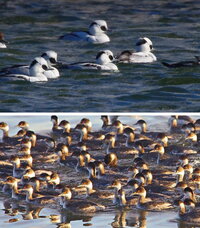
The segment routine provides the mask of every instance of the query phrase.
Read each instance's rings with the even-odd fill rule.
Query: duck
[[[57,53],[54,51],[50,50],[45,52],[40,56],[42,59],[46,60],[47,65],[46,63],[47,68],[43,73],[46,77],[48,79],[54,78],[58,78],[60,75],[60,74],[57,68],[56,68],[53,66],[57,64]],[[33,71],[30,69],[32,64],[36,59],[35,57],[35,60],[29,65],[31,66],[25,65],[15,65],[10,67],[4,68],[0,71],[0,75],[8,74],[12,74],[23,75],[32,76]]]
[[[47,61],[48,69],[44,72],[45,76],[49,79],[54,79],[60,77],[60,74],[58,70],[55,66],[58,62],[57,61],[57,54],[56,52],[52,50],[49,50],[45,52],[40,56],[42,57]]]
[[[29,165],[25,164],[27,165],[21,165],[21,162],[19,157],[15,155],[12,155],[10,158],[11,163],[13,163],[13,177],[17,178],[21,178],[26,170],[30,168]]]
[[[8,176],[5,182],[7,184],[11,186],[12,192],[12,196],[10,196],[14,199],[21,200],[25,199],[25,196],[21,194],[21,193],[18,189],[18,182],[20,182],[20,179],[14,178],[16,177]]]
[[[56,186],[60,184],[60,178],[58,174],[59,173],[53,172],[50,176],[50,181],[49,179],[48,184],[51,184],[53,187],[54,189],[55,187]]]
[[[3,134],[2,140],[3,142],[11,145],[15,145],[19,144],[20,141],[22,137],[17,135],[13,137],[9,136],[9,125],[5,122],[0,122],[0,130],[2,130]]]
[[[154,147],[154,149],[150,151],[150,153],[154,152],[158,154],[157,161],[156,160],[157,165],[159,165],[161,157],[164,155],[165,151],[165,150],[164,146],[160,144],[156,144]]]
[[[66,187],[62,193],[58,196],[62,197],[62,204],[59,206],[63,206],[61,207],[64,208],[74,212],[75,213],[93,213],[99,211],[104,211],[106,207],[100,204],[96,203],[86,200],[78,200],[72,199],[72,193],[70,188]]]
[[[104,141],[102,146],[103,150],[104,148],[107,155],[108,154],[112,152],[116,152],[115,147],[115,141],[116,143],[115,135],[109,133],[105,135]]]
[[[55,203],[55,201],[54,197],[46,196],[38,195],[37,194],[35,198],[33,198],[34,193],[33,186],[29,184],[25,184],[23,188],[22,187],[21,191],[25,191],[26,193],[26,200],[25,198],[26,203],[29,203],[39,205],[47,205],[47,204],[49,205],[53,203]]]
[[[199,224],[200,222],[200,211],[198,210],[193,210],[190,212],[186,213],[186,207],[183,201],[180,200],[179,203],[179,216],[180,220],[186,222],[194,224]]]
[[[21,121],[16,125],[23,130],[25,130],[25,131],[29,130],[29,126],[28,122],[25,121]]]
[[[114,198],[114,194],[106,191],[102,191],[94,190],[93,188],[93,184],[92,179],[91,181],[88,177],[87,179],[83,179],[81,182],[81,184],[77,187],[81,188],[79,187],[85,187],[86,189],[86,197],[90,197],[103,199],[112,199]]]
[[[154,199],[155,200],[146,202],[146,191],[144,187],[141,186],[137,188],[135,192],[132,193],[132,195],[137,195],[139,196],[137,204],[136,208],[137,207],[139,209],[147,210],[158,211],[166,209],[171,209],[172,207],[171,203],[170,203],[163,201],[158,201]]]
[[[171,64],[164,61],[161,62],[163,65],[169,68],[173,68],[186,67],[195,67],[200,65],[200,58],[199,56],[195,56],[195,59],[193,60],[186,61],[182,61],[174,63],[171,63]]]
[[[101,115],[101,119],[103,122],[101,129],[106,132],[108,132],[112,131],[112,125],[115,120],[117,120],[117,116],[113,116]]]
[[[137,202],[137,198],[130,197],[126,197],[126,194],[124,189],[123,191],[122,187],[118,192],[119,202],[119,206],[122,207],[126,207],[135,206]]]
[[[0,33],[0,48],[7,48],[8,40],[7,42],[4,38],[4,35],[1,31]]]
[[[66,120],[62,120],[59,124],[58,126],[63,129],[63,132],[70,133],[71,127],[70,123]]]
[[[197,201],[195,192],[193,191],[191,187],[187,187],[184,189],[183,196],[183,200],[187,199],[191,199],[192,201],[196,203]]]
[[[88,133],[91,133],[92,129],[92,121],[91,123],[90,119],[86,118],[82,118],[80,122],[80,124],[84,125],[84,127],[85,125],[88,131]]]
[[[58,128],[58,116],[54,115],[51,116],[51,121],[53,124],[52,128],[52,132],[55,132],[61,129]]]
[[[114,193],[113,204],[115,205],[119,205],[119,197],[118,192],[122,187],[122,186],[121,182],[117,179],[113,180],[111,184],[106,187],[109,189],[114,189]]]
[[[79,142],[85,142],[87,147],[91,148],[95,148],[96,149],[101,148],[102,144],[102,139],[103,141],[104,137],[98,137],[100,136],[93,134],[95,135],[90,135],[88,134],[88,130],[87,126],[86,126],[83,124],[78,124],[75,128],[76,131],[80,133]]]
[[[149,138],[143,135],[139,134],[135,134],[134,130],[130,127],[126,127],[123,134],[126,138],[125,147],[125,153],[134,154],[139,155],[137,154],[141,154],[145,152],[144,150],[144,146],[147,146],[149,144],[153,144],[154,142]],[[122,151],[122,148],[120,148],[120,151]]]
[[[155,55],[151,52],[153,50],[153,46],[152,42],[149,38],[145,37],[140,37],[136,43],[136,52],[134,51],[126,50],[121,52],[116,58],[117,61],[123,63],[148,63],[157,61],[157,59]]]
[[[48,79],[45,75],[44,72],[48,69],[48,65],[46,60],[42,57],[36,57],[31,63],[26,71],[27,71],[26,73],[20,72],[14,73],[10,71],[2,72],[1,73],[1,77],[3,78],[10,79],[23,80],[31,82],[44,82],[48,81]]]
[[[182,127],[182,125],[190,123],[193,123],[194,121],[190,116],[184,115],[173,115],[169,118],[168,123],[171,129],[172,128],[178,128]]]
[[[175,176],[176,174],[177,176],[176,185],[178,182],[182,182],[184,179],[185,171],[183,167],[180,166],[176,168]]]
[[[88,32],[74,32],[60,36],[59,39],[65,40],[76,41],[85,41],[94,44],[100,44],[110,42],[110,38],[106,35],[106,31],[108,31],[108,29],[107,22],[104,20],[95,20],[89,25],[89,29]]]
[[[118,163],[118,159],[116,153],[110,153],[106,155],[105,154],[104,160],[105,164],[110,167],[116,167]]]
[[[191,132],[187,135],[186,140],[192,141],[191,142],[195,144],[193,145],[198,145],[200,140],[200,134],[198,134],[194,132]]]
[[[26,163],[28,163],[26,164],[30,167],[32,167],[33,163],[33,159],[31,154],[26,154],[22,156],[20,156],[20,161],[22,161]]]
[[[77,165],[76,163],[75,169],[77,173],[79,172],[83,174],[88,174],[88,161],[84,154],[83,154],[79,152],[74,152],[72,155],[73,157],[74,155],[77,161]]]
[[[98,52],[96,56],[96,62],[79,62],[68,64],[63,64],[62,67],[64,69],[81,70],[90,70],[107,71],[114,71],[118,72],[119,71],[117,65],[113,63],[114,59],[114,55],[113,55],[112,51],[108,50],[102,50]]]
[[[136,125],[140,127],[140,133],[147,137],[148,139],[152,139],[158,142],[163,144],[164,147],[167,147],[168,145],[168,136],[163,132],[151,132],[147,131],[147,124],[145,120],[141,119],[137,121],[134,125]]]

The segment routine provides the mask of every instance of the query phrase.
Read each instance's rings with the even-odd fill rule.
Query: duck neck
[[[40,190],[40,181],[38,180],[36,180],[35,185],[35,191],[39,192]]]
[[[120,202],[119,201],[120,205],[121,206],[125,206],[127,202],[125,195],[126,194],[122,194],[122,196],[121,194],[119,198]]]
[[[7,129],[4,129],[3,132],[3,139],[9,137],[9,133]]]
[[[78,141],[82,142],[83,140],[87,140],[88,138],[88,136],[87,131],[83,130],[81,131],[80,140]]]
[[[110,123],[109,124],[109,119],[108,118],[104,118],[103,121],[103,123],[102,128],[103,128],[107,127]]]
[[[126,147],[129,147],[129,144],[134,142],[135,136],[133,133],[130,133],[126,140]]]
[[[177,180],[176,185],[178,182],[182,182],[184,178],[184,173],[179,174],[177,176]]]
[[[31,139],[31,144],[33,148],[34,146],[35,148],[37,139],[36,135],[33,135]]]
[[[92,178],[90,179],[96,178],[96,169],[94,168],[92,168],[88,170],[89,174],[88,177],[89,179]]]
[[[182,215],[186,213],[186,209],[184,203],[181,203],[179,206],[179,215]]]
[[[105,150],[106,154],[109,154],[110,153],[110,149],[111,143],[110,142],[106,144],[105,145]]]
[[[57,120],[53,120],[53,125],[52,130],[57,130],[58,128],[58,121]]]
[[[149,174],[147,177],[146,184],[149,185],[147,184],[152,184],[152,180],[153,178],[152,174]]]
[[[147,132],[147,125],[145,123],[141,125],[141,133],[144,134]]]
[[[60,161],[65,161],[66,159],[66,155],[62,153],[60,157]]]
[[[85,166],[84,157],[81,155],[78,157],[77,168],[80,167],[84,167]]]
[[[33,192],[29,191],[27,191],[26,196],[26,201],[28,202],[33,199]]]
[[[86,187],[86,197],[87,197],[91,194],[95,192],[96,191],[92,188],[88,187]]]
[[[138,203],[141,204],[145,202],[145,198],[146,196],[142,194],[143,195],[140,195],[138,199]]]
[[[18,196],[18,189],[17,184],[14,184],[12,187],[12,198],[15,198],[15,200]]]
[[[157,164],[158,165],[159,164],[161,155],[158,151]]]
[[[123,134],[123,125],[121,123],[119,127],[117,130],[117,134]]]
[[[64,132],[69,133],[70,133],[70,127],[67,127],[63,129],[63,133],[66,133]]]
[[[14,164],[13,171],[17,171],[15,170],[20,168],[20,160],[17,160]]]
[[[69,202],[69,200],[65,197],[63,200],[63,208],[68,208]]]
[[[168,145],[168,137],[166,136],[161,140],[162,142],[164,147],[167,147]]]

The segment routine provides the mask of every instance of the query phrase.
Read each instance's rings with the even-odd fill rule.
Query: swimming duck
[[[118,71],[118,67],[113,63],[114,58],[113,53],[109,50],[101,50],[103,51],[99,51],[96,56],[96,63],[94,62],[80,62],[64,65],[63,63],[62,68],[63,68],[79,70],[95,70],[112,71]]]
[[[49,205],[53,203],[55,203],[55,199],[52,197],[47,196],[43,196],[39,195],[35,197],[37,198],[33,198],[33,192],[34,194],[33,186],[32,186],[29,184],[25,184],[23,188],[21,190],[26,192],[26,202],[28,203],[40,205],[47,205],[47,204]]]
[[[132,195],[139,195],[138,201],[137,204],[137,208],[147,210],[154,210],[158,211],[161,210],[168,209],[172,208],[172,205],[170,203],[163,201],[158,201],[154,199],[155,200],[146,202],[145,197],[146,199],[146,192],[145,188],[141,186],[142,187],[138,187],[135,192],[132,193]]]
[[[136,44],[136,51],[137,52],[133,51],[126,50],[122,52],[116,57],[117,61],[125,63],[147,63],[157,61],[157,60],[156,56],[152,53],[151,52],[153,48],[153,46],[152,42],[149,38],[145,37],[140,37],[142,38],[139,38]]]
[[[169,68],[173,68],[184,67],[192,67],[199,66],[200,64],[200,58],[199,56],[195,56],[195,60],[191,61],[193,60],[189,61],[182,61],[174,63],[169,64],[169,63],[162,61],[161,63],[165,66]]]
[[[89,27],[89,31],[87,32],[73,32],[69,34],[65,34],[65,35],[59,37],[59,39],[75,41],[86,41],[90,43],[96,44],[107,43],[105,42],[110,42],[110,38],[104,33],[109,29],[105,20],[96,20],[92,22]]]
[[[63,197],[62,200],[62,207],[70,210],[76,213],[91,213],[99,211],[101,211],[105,210],[105,206],[89,201],[83,200],[85,201],[80,200],[76,199],[78,200],[73,199],[75,200],[72,199],[72,194],[71,189],[66,187],[63,192],[58,196]]]
[[[45,72],[48,68],[48,65],[46,60],[42,57],[36,57],[31,63],[28,69],[26,70],[29,72],[23,73],[14,73],[9,71],[7,72],[2,71],[1,77],[3,77],[7,79],[26,80],[24,81],[35,82],[44,82],[48,81],[48,79],[45,74]]]
[[[182,221],[187,222],[194,224],[199,224],[200,220],[200,211],[198,210],[193,210],[190,212],[186,213],[186,209],[185,205],[183,201],[179,201],[179,217]]]

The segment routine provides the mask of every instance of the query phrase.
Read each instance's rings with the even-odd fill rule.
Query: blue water
[[[200,97],[199,92],[199,67],[175,69],[169,69],[161,65],[160,61],[167,60],[171,62],[185,60],[192,60],[194,55],[199,55],[199,36],[200,2],[195,0],[169,1],[146,0],[136,1],[125,0],[121,1],[107,0],[96,1],[76,0],[78,1],[50,0],[19,1],[0,0],[0,25],[1,31],[5,33],[5,38],[10,42],[7,49],[0,49],[0,68],[14,64],[30,63],[33,58],[50,49],[55,50],[58,54],[59,61],[66,63],[88,60],[94,61],[97,51],[104,49],[110,49],[116,54],[125,49],[134,49],[134,44],[139,37],[146,36],[152,40],[154,45],[154,54],[158,57],[158,62],[150,64],[119,64],[120,73],[106,73],[98,72],[61,70],[61,78],[44,83],[33,84],[22,81],[0,81],[0,111],[5,112],[98,112],[106,111],[111,112],[138,112],[151,111],[155,112],[170,111],[200,111],[199,106]],[[70,42],[58,40],[59,36],[71,31],[85,30],[94,19],[105,19],[111,29],[108,33],[111,39],[110,43],[99,45],[92,45],[84,43]]]

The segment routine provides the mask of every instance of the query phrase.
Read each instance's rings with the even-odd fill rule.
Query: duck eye
[[[55,58],[49,58],[50,62],[54,64],[56,63],[56,62]]]
[[[153,49],[153,47],[154,46],[150,45],[150,49]]]
[[[113,60],[113,56],[111,55],[109,55],[109,59],[112,60]]]
[[[107,31],[107,28],[104,26],[99,27],[102,29],[100,30]]]
[[[45,71],[46,70],[48,69],[46,65],[42,65],[42,67]]]

